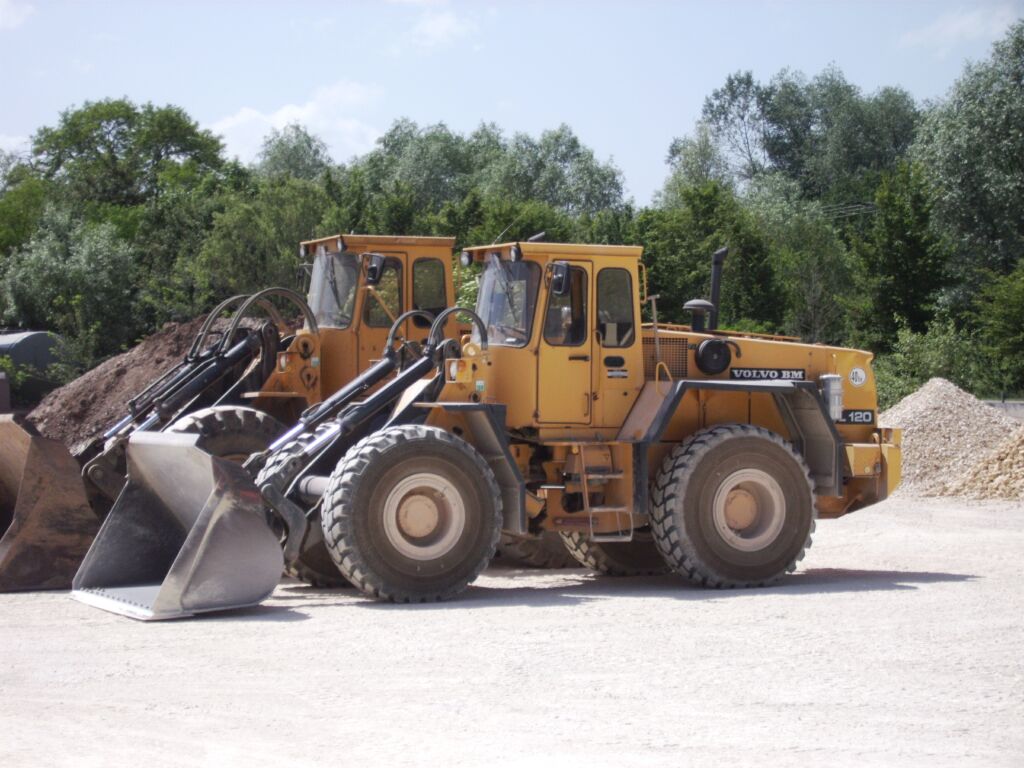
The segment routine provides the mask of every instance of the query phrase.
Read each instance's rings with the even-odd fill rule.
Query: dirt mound
[[[966,472],[965,476],[950,483],[942,489],[943,495],[963,496],[981,499],[1011,499],[1024,500],[1024,428],[1019,428],[1016,433],[999,445],[990,453],[984,456]]]
[[[107,360],[66,385],[48,394],[28,417],[41,434],[61,440],[70,448],[93,437],[127,414],[127,401],[139,393],[156,378],[181,361],[191,345],[204,320],[203,316],[184,323],[169,323],[128,351]]]
[[[1020,424],[944,379],[935,378],[879,416],[880,425],[903,428],[903,450],[901,491],[929,495],[947,494],[946,485],[952,478],[964,478],[966,469],[974,466],[1001,440],[1020,429]]]

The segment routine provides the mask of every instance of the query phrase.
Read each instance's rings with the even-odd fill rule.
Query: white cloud
[[[33,5],[15,0],[0,0],[0,29],[15,29],[20,26],[34,13],[35,9]]]
[[[969,10],[965,9],[945,13],[930,24],[904,33],[900,39],[900,46],[908,48],[923,48],[932,49],[938,57],[945,57],[958,45],[979,40],[993,40],[1002,36],[1019,14],[1011,4],[1006,4]]]
[[[439,12],[429,12],[420,17],[412,30],[413,41],[422,48],[435,48],[450,45],[461,39],[474,33],[477,28],[473,22],[459,17],[454,11],[447,10]]]
[[[382,92],[376,87],[348,81],[341,81],[318,89],[302,104],[287,104],[267,113],[251,107],[243,107],[235,113],[218,120],[208,127],[223,137],[229,153],[247,161],[253,160],[261,148],[263,138],[273,129],[279,130],[292,123],[301,124],[326,142],[335,160],[342,161],[371,149],[381,132],[352,114],[377,100]]]

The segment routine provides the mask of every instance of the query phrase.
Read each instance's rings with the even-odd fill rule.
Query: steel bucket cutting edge
[[[266,522],[262,497],[241,465],[209,455],[194,445],[199,435],[137,432],[130,438],[127,451],[128,481],[100,529],[73,581],[72,596],[79,601],[140,620],[160,620],[258,604],[274,591],[284,567],[280,543]]]

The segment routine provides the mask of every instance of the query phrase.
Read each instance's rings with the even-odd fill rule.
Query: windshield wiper
[[[520,326],[520,320],[514,304],[514,296],[511,286],[512,275],[510,266],[499,258],[497,254],[491,253],[490,260],[493,268],[496,265],[507,301],[510,313],[516,326]]]
[[[343,303],[337,283],[334,256],[328,254],[328,282],[335,300],[339,317],[343,317]]]

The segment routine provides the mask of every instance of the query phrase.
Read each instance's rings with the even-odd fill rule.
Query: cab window
[[[549,344],[557,346],[577,346],[583,344],[587,337],[587,271],[578,267],[569,267],[569,290],[565,295],[559,296],[549,293],[548,307],[545,315],[544,330],[544,338]]]
[[[631,274],[627,270],[619,268],[606,268],[599,273],[597,281],[597,328],[601,346],[614,348],[631,346],[635,338],[635,325]]]
[[[441,261],[437,259],[419,259],[413,265],[413,309],[425,311],[436,317],[441,312],[446,308],[447,304],[444,267]],[[431,325],[430,321],[415,315],[412,322],[417,326],[427,328]]]
[[[515,262],[503,261],[495,254],[490,254],[482,276],[475,311],[483,319],[490,345],[518,347],[526,346],[531,337],[541,275],[540,266],[534,262],[521,261]],[[473,340],[480,343],[480,333],[474,324]]]
[[[402,301],[401,278],[401,262],[394,259],[387,259],[379,282],[372,290],[368,290],[364,302],[363,318],[366,325],[373,327],[390,327],[397,316],[401,313]]]

